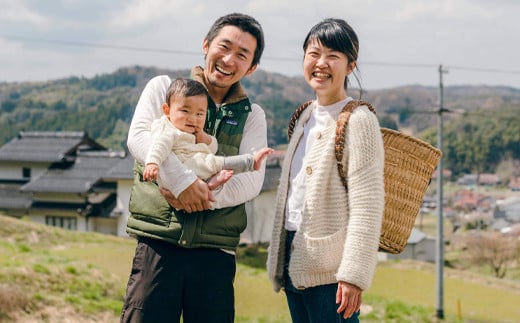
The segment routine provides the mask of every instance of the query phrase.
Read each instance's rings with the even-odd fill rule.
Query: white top
[[[152,143],[151,132],[151,125],[153,120],[161,118],[164,114],[160,106],[164,103],[166,91],[171,82],[170,76],[162,75],[149,80],[141,95],[135,110],[130,127],[127,144],[130,152],[138,162],[144,164],[148,150]],[[219,190],[212,192],[216,200],[212,205],[215,209],[238,205],[254,198],[259,194],[263,183],[265,168],[265,163],[261,170],[236,174]],[[267,146],[267,131],[265,113],[259,105],[251,103],[251,111],[248,115],[244,129],[241,143],[238,154],[251,154]],[[176,197],[197,179],[197,175],[182,164],[175,154],[171,153],[165,161],[159,171],[163,186],[171,191]]]
[[[307,109],[313,109],[309,120],[304,127],[304,133],[297,147],[291,165],[289,190],[286,211],[286,219],[285,228],[290,231],[298,231],[301,222],[305,196],[305,189],[306,173],[303,166],[306,162],[306,152],[310,150],[317,136],[322,133],[327,126],[330,120],[336,120],[342,109],[353,98],[349,97],[330,106],[311,105]]]

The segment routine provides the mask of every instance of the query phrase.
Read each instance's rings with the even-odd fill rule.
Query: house
[[[469,211],[477,209],[485,210],[489,210],[493,209],[496,202],[495,198],[491,196],[482,194],[477,192],[473,190],[464,189],[458,191],[454,193],[453,198],[453,207],[458,210],[465,210]]]
[[[266,162],[266,169],[264,181],[261,192],[256,198],[246,204],[246,209],[248,220],[248,224],[241,236],[241,243],[245,244],[256,243],[264,243],[269,241],[271,237],[274,220],[275,204],[276,194],[279,183],[279,179],[281,174],[281,168],[285,152],[283,151],[276,151],[267,156]]]
[[[15,217],[25,216],[36,222],[78,231],[92,231],[126,237],[126,224],[129,214],[128,208],[133,178],[133,157],[123,152],[110,151],[90,138],[86,132],[21,132],[18,136],[0,148],[0,211]],[[266,174],[262,190],[259,196],[246,204],[248,219],[248,226],[242,237],[242,243],[268,242],[271,236],[274,214],[274,203],[284,152],[277,151],[268,156],[266,163]]]
[[[457,180],[457,184],[462,186],[471,187],[475,187],[477,183],[477,177],[479,177],[475,174],[464,174],[463,176],[458,179]]]
[[[9,215],[17,217],[25,216],[36,222],[78,231],[93,231],[117,235],[126,235],[123,230],[126,223],[125,212],[129,194],[123,193],[129,189],[132,178],[131,166],[134,161],[123,152],[112,152],[90,138],[86,132],[20,132],[18,136],[0,148],[0,209]]]
[[[483,173],[479,175],[477,174],[466,174],[461,177],[457,180],[457,184],[468,187],[474,187],[478,185],[483,186],[495,186],[501,184],[501,180],[497,174]]]
[[[483,186],[495,186],[501,184],[501,181],[497,174],[482,173],[479,177],[479,184]]]
[[[520,191],[520,177],[511,176],[509,181],[509,185],[508,185],[511,190],[511,191],[518,192]]]
[[[497,200],[496,207],[494,211],[494,218],[503,218],[512,223],[520,223],[520,197],[513,197],[515,196],[501,200]]]
[[[412,229],[412,230],[406,246],[400,254],[380,253],[379,259],[385,259],[389,260],[398,259],[408,259],[417,260],[434,263],[435,261],[435,245],[436,239],[429,237],[423,232],[415,228]]]

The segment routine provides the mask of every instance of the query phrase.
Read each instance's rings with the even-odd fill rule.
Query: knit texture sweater
[[[295,234],[289,267],[289,274],[294,285],[299,288],[305,288],[344,281],[355,285],[364,290],[370,286],[376,266],[384,203],[384,152],[382,136],[377,118],[365,105],[356,109],[351,115],[346,133],[343,166],[347,169],[348,195],[340,179],[334,151],[335,141],[336,121],[331,118],[308,151],[304,167],[307,175],[305,181],[305,199],[300,227]],[[305,125],[317,103],[313,102],[301,115],[296,125],[285,156],[276,199],[275,216],[267,263],[268,274],[273,283],[275,291],[279,291],[284,285],[283,276],[285,233],[284,225],[291,165],[295,151],[303,134]]]

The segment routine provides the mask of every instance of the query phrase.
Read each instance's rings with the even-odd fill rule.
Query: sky
[[[345,19],[355,30],[360,40],[360,49],[358,63],[361,86],[365,89],[380,89],[408,85],[438,86],[442,77],[443,85],[498,85],[520,88],[520,0],[337,0],[331,1],[289,0],[93,0],[0,0],[0,82],[40,81],[60,79],[71,76],[88,77],[113,72],[119,68],[136,65],[174,69],[186,69],[196,65],[203,65],[202,41],[211,25],[219,16],[233,12],[242,12],[253,16],[263,25],[266,47],[258,69],[290,76],[302,75],[302,43],[310,28],[324,18],[332,17]]]

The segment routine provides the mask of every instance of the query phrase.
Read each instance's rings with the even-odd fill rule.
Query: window
[[[31,178],[31,169],[27,167],[23,167],[22,170],[22,176],[24,179],[28,179]]]
[[[46,225],[57,227],[74,231],[78,230],[77,229],[77,219],[72,217],[52,216],[46,216],[45,221]]]

